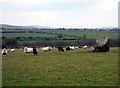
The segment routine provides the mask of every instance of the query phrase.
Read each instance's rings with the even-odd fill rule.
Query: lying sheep
[[[6,48],[5,47],[2,51],[2,55],[7,55],[7,53],[8,53]]]

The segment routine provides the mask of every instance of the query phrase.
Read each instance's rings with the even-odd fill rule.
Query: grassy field
[[[44,34],[38,33],[40,34],[34,33],[4,33],[1,35],[7,38],[11,38],[22,37],[42,37],[42,38],[46,37],[53,38],[58,37],[56,35]],[[73,37],[63,36],[65,37],[63,38],[75,38]]]
[[[4,36],[8,38],[12,38],[21,37],[55,37],[55,35],[43,34],[31,33],[3,33],[2,36]]]
[[[29,54],[23,53],[23,51],[18,50],[15,52],[9,52],[7,56],[2,56],[2,68],[3,74],[2,72],[3,78],[2,77],[3,86],[117,86],[118,84],[118,48],[116,47],[110,49],[110,52],[102,53],[91,53],[86,51],[90,51],[91,49],[82,50],[84,49],[77,49],[69,52],[65,51],[66,52],[59,52],[55,49],[49,52],[45,52],[39,51],[39,54],[35,56],[33,54]]]
[[[86,38],[95,39],[98,37],[105,36],[111,37],[109,38],[113,39],[117,39],[118,37],[118,33],[116,32],[106,32],[108,31],[102,32],[98,32],[100,31],[96,32],[88,31],[89,32],[83,31],[78,31],[74,30],[76,31],[70,30],[72,31],[68,30],[70,31],[63,30],[65,31],[61,30],[41,30],[44,32],[55,33],[59,33],[65,35],[71,35],[81,37],[85,35],[88,37]]]
[[[68,35],[68,36],[64,36],[64,38],[70,38],[69,36],[72,36],[83,37],[85,34],[87,38],[91,39],[95,39],[102,36],[107,36],[111,38],[109,39],[118,39],[118,33],[116,32],[87,32],[75,31],[71,30],[73,31],[68,30],[70,31],[63,30],[65,31],[61,30],[31,30],[36,32],[39,31],[37,32],[42,32],[53,33],[51,34],[46,34],[38,33],[40,34],[34,33],[4,33],[1,35],[8,38],[23,37],[31,37],[29,36],[36,37],[55,37],[57,36],[53,34],[59,34]],[[25,30],[2,30],[5,31],[27,31]],[[72,38],[74,38],[74,37],[70,37]],[[31,31],[30,29],[29,31]]]

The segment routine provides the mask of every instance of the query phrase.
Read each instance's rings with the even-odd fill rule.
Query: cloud
[[[59,11],[68,10],[66,11],[71,10],[69,11],[74,10],[78,10],[88,8],[87,6],[89,5],[90,7],[92,4],[90,1],[89,3],[83,2],[69,2],[71,1],[67,2],[63,2],[59,0],[58,1],[59,1],[58,3],[57,1],[57,0],[56,1],[56,2],[53,2],[54,1],[52,0],[53,1],[51,2],[50,2],[51,0],[48,2],[46,1],[48,0],[45,0],[43,3],[42,0],[38,1],[39,0],[35,0],[34,2],[31,0],[29,0],[33,2],[27,2],[29,1],[25,0],[25,2],[23,2],[20,0],[20,1],[19,3],[15,1],[13,2],[5,2],[1,5],[3,5],[2,8],[3,12],[19,12],[34,11]]]
[[[117,18],[118,20],[117,8],[118,0],[3,0],[1,1],[2,5],[2,21],[1,23],[15,24],[22,25],[39,25],[55,27],[96,27],[111,26],[117,26]]]
[[[104,0],[103,2],[99,3],[96,5],[96,9],[101,10],[108,10],[117,9],[118,7],[118,0]]]

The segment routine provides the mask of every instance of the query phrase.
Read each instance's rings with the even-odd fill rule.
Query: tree
[[[59,34],[57,37],[59,38],[57,39],[62,39],[63,38],[63,34]]]
[[[5,38],[7,39],[2,39],[2,47],[4,48],[5,47],[12,46],[16,46],[17,44],[17,43],[16,39],[11,39]]]
[[[19,41],[21,40],[21,37],[16,37],[16,40]]]
[[[7,38],[3,36],[2,39],[6,39]]]
[[[9,45],[13,46],[17,44],[17,41],[14,39],[6,39],[6,44]]]
[[[86,39],[86,35],[84,33],[83,38],[84,39]]]

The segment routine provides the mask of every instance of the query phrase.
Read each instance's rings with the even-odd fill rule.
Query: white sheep
[[[75,46],[69,46],[70,50],[74,50],[75,48]]]
[[[75,45],[75,49],[78,49],[80,47],[76,46]]]
[[[92,50],[94,50],[94,47],[91,47]]]
[[[29,48],[25,47],[24,50],[25,53],[33,53],[33,48]]]
[[[20,48],[20,52],[22,49],[23,48]]]
[[[48,46],[46,47],[41,48],[42,51],[46,52],[51,50],[53,48],[49,46]]]
[[[7,55],[7,53],[8,53],[6,48],[5,47],[2,51],[2,55]]]
[[[86,49],[88,46],[86,45],[82,47],[84,48],[82,49]]]
[[[15,52],[15,49],[11,49],[11,52]]]

